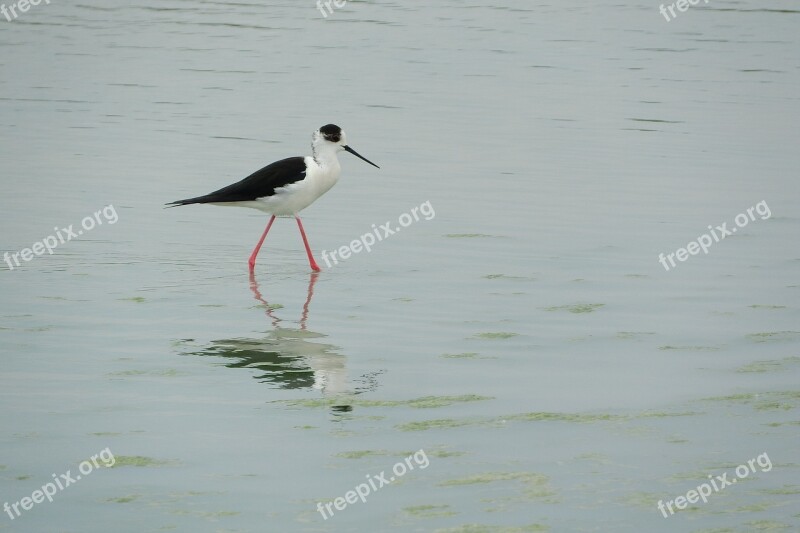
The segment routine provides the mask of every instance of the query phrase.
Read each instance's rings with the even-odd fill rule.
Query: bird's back
[[[291,157],[273,163],[257,171],[240,181],[203,196],[171,202],[169,206],[176,206],[203,203],[228,203],[254,201],[258,199],[275,195],[275,190],[300,181],[306,178],[306,164],[303,157]]]

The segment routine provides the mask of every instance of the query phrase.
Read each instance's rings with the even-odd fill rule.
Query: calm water
[[[800,109],[800,9],[790,0],[702,2],[667,23],[655,3],[568,2],[350,2],[324,17],[312,1],[276,3],[181,1],[90,2],[35,5],[11,23],[0,17],[1,253],[15,254],[94,215],[94,228],[13,269],[0,262],[0,503],[14,504],[103,449],[114,455],[114,467],[97,469],[13,519],[0,511],[0,532],[498,531],[735,532],[800,530],[800,394],[798,117]],[[267,220],[260,212],[201,206],[164,210],[161,204],[217,189],[276,159],[308,153],[311,131],[330,121],[343,126],[353,147],[381,166],[381,171],[343,153],[343,180],[303,216],[318,262],[328,253],[429,201],[432,215],[313,277],[294,223],[279,219],[263,247],[254,279],[248,277],[246,259]],[[735,233],[666,271],[657,258],[675,251],[742,213],[749,222]],[[665,519],[658,507],[727,472],[728,480],[750,459],[748,476]],[[317,508],[382,475],[397,479],[323,520]],[[414,469],[394,476],[397,461]]]

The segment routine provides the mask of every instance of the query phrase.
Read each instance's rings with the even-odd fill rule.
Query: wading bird
[[[301,220],[297,214],[310,205],[335,185],[339,178],[341,169],[337,154],[343,150],[349,152],[377,168],[380,168],[347,145],[345,133],[337,125],[327,124],[312,134],[312,155],[304,157],[292,157],[275,162],[255,172],[243,180],[203,196],[166,203],[168,207],[195,204],[249,207],[272,214],[264,231],[249,259],[250,271],[254,269],[257,255],[276,217],[281,216],[292,216],[296,219],[312,271],[320,271],[311,251]]]

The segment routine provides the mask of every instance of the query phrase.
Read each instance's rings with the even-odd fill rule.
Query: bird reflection
[[[253,378],[283,389],[313,388],[321,391],[324,397],[332,400],[333,412],[347,412],[352,410],[351,399],[353,394],[365,392],[363,387],[352,391],[349,385],[346,362],[346,356],[336,353],[337,347],[315,341],[326,336],[309,330],[307,326],[310,307],[319,273],[310,273],[306,297],[298,328],[280,326],[283,320],[276,315],[276,306],[270,305],[261,292],[253,270],[250,274],[250,289],[254,297],[263,307],[273,329],[260,339],[228,339],[212,341],[208,347],[192,353],[197,355],[227,358],[225,367],[254,369],[259,372]],[[373,376],[364,376],[359,381],[366,381],[367,391],[377,385]]]

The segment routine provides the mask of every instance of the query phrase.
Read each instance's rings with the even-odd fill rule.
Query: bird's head
[[[345,132],[339,127],[333,124],[328,124],[320,128],[314,132],[312,140],[312,146],[315,152],[331,150],[338,152],[344,150],[358,157],[368,163],[378,168],[378,166],[359,154],[347,144]]]

